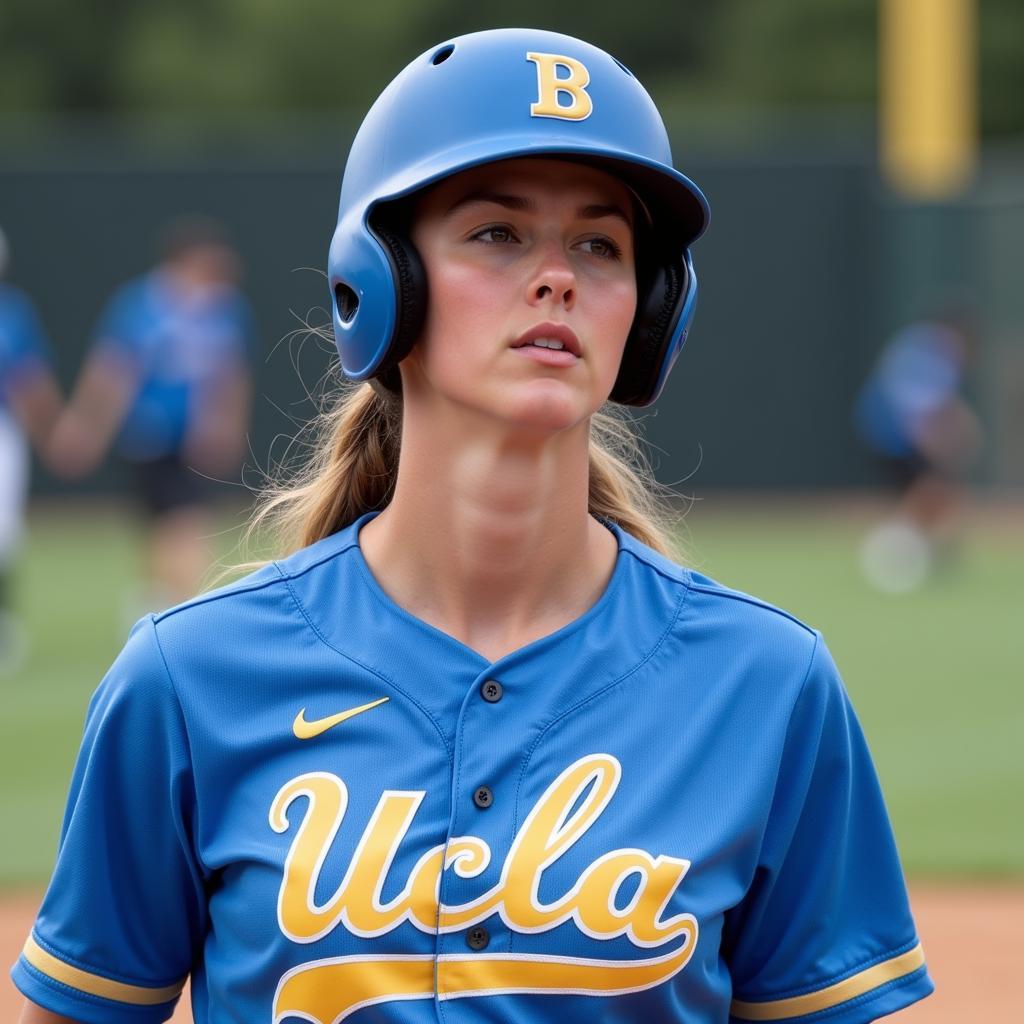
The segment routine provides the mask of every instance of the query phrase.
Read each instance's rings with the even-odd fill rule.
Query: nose
[[[561,247],[553,245],[544,248],[528,286],[528,301],[533,305],[551,305],[568,310],[572,308],[576,299],[576,275],[571,263]]]

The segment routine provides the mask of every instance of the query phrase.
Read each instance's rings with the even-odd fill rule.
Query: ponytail
[[[401,430],[401,401],[367,383],[346,387],[334,407],[319,415],[307,430],[309,437],[298,442],[312,451],[310,459],[297,473],[266,489],[248,531],[250,537],[269,530],[278,553],[288,553],[310,545],[348,526],[366,512],[383,509],[392,498],[397,477]]]

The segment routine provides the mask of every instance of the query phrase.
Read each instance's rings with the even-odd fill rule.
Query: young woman
[[[875,775],[844,691],[820,636],[786,614],[675,565],[642,480],[594,432],[605,399],[643,405],[656,398],[687,331],[696,291],[688,249],[707,221],[704,196],[671,166],[666,134],[651,100],[625,67],[584,42],[540,31],[507,30],[463,36],[417,58],[380,97],[352,145],[330,259],[336,334],[345,374],[366,382],[343,405],[306,481],[276,500],[299,550],[237,584],[140,623],[92,702],[55,876],[14,978],[32,1002],[24,1021],[160,1021],[190,974],[197,1022],[484,1021],[873,1021],[931,991]]]

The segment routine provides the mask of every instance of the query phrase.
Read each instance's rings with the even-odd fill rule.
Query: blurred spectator
[[[81,477],[94,469],[111,446],[131,466],[138,495],[148,520],[146,603],[155,608],[194,595],[212,559],[208,541],[214,529],[208,504],[210,479],[222,479],[237,472],[244,452],[250,401],[249,359],[253,321],[248,303],[239,290],[240,261],[220,225],[193,218],[173,223],[164,233],[161,262],[147,274],[127,283],[114,294],[101,318],[94,347],[80,375],[72,399],[54,431],[50,454],[54,467],[68,477]]]
[[[22,529],[29,477],[29,441],[41,452],[60,407],[60,395],[49,365],[42,326],[32,303],[22,291],[4,282],[9,252],[5,235],[0,229],[0,675],[13,671],[24,650],[24,634],[11,608],[11,572]]]
[[[879,459],[888,481],[899,489],[899,501],[895,516],[869,533],[862,550],[862,565],[869,580],[883,590],[902,591],[917,588],[937,566],[950,558],[958,538],[967,492],[966,474],[981,445],[979,420],[963,395],[965,374],[971,363],[975,345],[973,325],[966,307],[947,303],[933,316],[911,324],[898,332],[884,348],[860,394],[856,411],[860,436]]]

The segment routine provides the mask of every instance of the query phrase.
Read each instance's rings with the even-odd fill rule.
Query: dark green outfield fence
[[[850,421],[854,396],[885,336],[945,288],[969,289],[983,310],[983,355],[972,387],[991,434],[979,479],[988,484],[1024,484],[1020,438],[1024,436],[1024,192],[1024,160],[1013,154],[987,157],[983,180],[961,201],[939,206],[915,206],[897,201],[880,186],[869,155],[825,157],[807,148],[797,153],[748,153],[730,158],[692,155],[680,162],[708,194],[713,211],[711,229],[695,248],[701,298],[692,337],[654,414],[646,417],[647,435],[657,450],[659,477],[693,492],[712,487],[763,488],[862,486],[876,481],[875,469],[858,445]],[[283,143],[276,149],[222,142],[183,154],[92,132],[87,138],[53,138],[0,150],[0,220],[12,247],[11,280],[30,291],[41,309],[65,384],[73,379],[102,306],[114,286],[150,265],[157,231],[169,218],[192,211],[215,215],[228,224],[245,260],[247,289],[257,313],[260,335],[252,451],[261,466],[310,411],[298,373],[311,388],[327,369],[327,354],[313,341],[288,340],[303,318],[325,324],[327,290],[322,274],[348,138],[332,144]],[[110,467],[89,485],[95,490],[117,489],[122,478]],[[61,486],[39,472],[36,490],[50,493]]]

